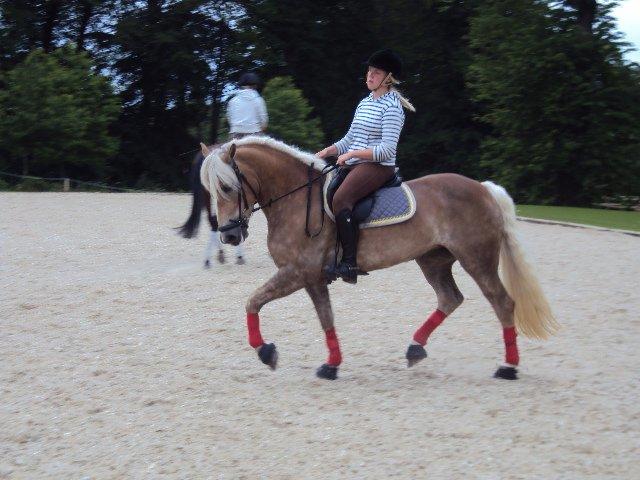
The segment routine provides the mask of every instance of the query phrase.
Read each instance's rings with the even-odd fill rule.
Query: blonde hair
[[[390,72],[385,81],[385,85],[388,85],[390,87],[390,91],[394,91],[398,96],[403,107],[408,110],[412,112],[416,112],[415,108],[409,100],[405,97],[403,95],[395,86],[400,84],[400,81],[395,78]]]

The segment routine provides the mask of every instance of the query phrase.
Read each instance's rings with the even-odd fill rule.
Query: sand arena
[[[246,341],[243,306],[248,295],[276,270],[265,249],[266,223],[261,213],[252,218],[246,265],[224,264],[205,271],[200,265],[206,234],[193,241],[183,240],[170,229],[186,220],[191,197],[171,194],[1,193],[0,198],[0,478],[88,478],[95,479],[150,478],[298,479],[302,478],[633,479],[640,475],[640,292],[640,238],[617,233],[519,222],[519,234],[563,330],[544,344],[520,337],[521,379],[512,383],[490,377],[503,354],[500,324],[474,283],[457,265],[454,276],[467,300],[434,334],[428,346],[429,358],[408,370],[403,356],[412,333],[435,305],[435,295],[413,262],[361,278],[355,287],[338,282],[330,287],[344,359],[337,382],[315,379],[314,371],[326,358],[324,337],[309,299],[303,291],[268,305],[261,312],[263,336],[278,345],[281,360],[275,373],[260,363]]]

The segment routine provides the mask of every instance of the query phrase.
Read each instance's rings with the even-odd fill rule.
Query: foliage
[[[269,115],[269,122],[268,133],[276,138],[280,139],[289,144],[295,145],[305,150],[316,151],[320,149],[322,145],[323,135],[318,118],[309,118],[312,109],[308,102],[303,96],[301,91],[295,87],[293,80],[289,77],[275,77],[266,84],[263,93]]]
[[[192,155],[182,155],[197,147],[199,142],[217,134],[222,89],[236,69],[228,55],[235,50],[235,43],[224,15],[226,6],[201,0],[174,2],[157,0],[141,5],[126,4],[118,11],[117,24],[112,34],[104,34],[100,41],[102,51],[109,53],[104,60],[120,80],[124,105],[118,130],[122,137],[122,148],[113,163],[115,179],[134,185],[138,183],[155,185],[160,184],[170,188],[181,188],[187,183],[183,172],[188,170]],[[210,133],[205,131],[205,126],[209,127]]]
[[[23,173],[54,173],[61,176],[76,173],[100,174],[105,165],[105,161],[117,150],[118,143],[108,132],[109,125],[117,118],[119,104],[107,79],[93,72],[90,60],[86,54],[77,52],[73,47],[64,47],[48,55],[41,50],[35,50],[21,63],[4,76],[5,89],[0,91],[0,147],[15,164],[21,163]]]
[[[292,77],[321,119],[326,144],[336,141],[347,131],[357,103],[368,94],[365,84],[366,60],[375,50],[386,47],[396,49],[403,59],[405,72],[401,89],[417,108],[417,114],[408,113],[398,149],[398,161],[403,175],[409,178],[439,171],[452,171],[474,175],[477,169],[475,155],[483,127],[474,122],[473,110],[464,81],[468,19],[475,1],[420,2],[401,0],[391,3],[379,0],[365,1],[299,2],[295,0],[260,0],[242,2],[247,11],[246,24],[251,25],[255,36],[255,55],[266,60],[263,68],[266,75],[287,75]],[[367,12],[367,20],[363,21],[363,12]]]
[[[623,63],[611,32],[612,26],[605,10],[601,11],[592,35],[576,25],[569,11],[562,8],[552,8],[545,2],[514,2],[506,0],[488,1],[473,19],[470,38],[474,56],[469,72],[469,81],[481,110],[480,119],[493,129],[482,142],[482,162],[492,175],[520,200],[533,203],[588,204],[607,194],[639,192],[640,187],[640,86],[637,73]]]
[[[224,131],[224,101],[241,72],[249,70],[286,84],[265,89],[271,120],[269,132],[311,150],[332,143],[345,134],[358,101],[366,95],[364,62],[377,48],[394,48],[405,61],[401,89],[417,108],[417,113],[408,113],[398,149],[398,163],[405,178],[449,170],[483,180],[487,175],[504,184],[518,200],[567,204],[589,204],[604,196],[640,194],[640,69],[621,60],[623,45],[608,12],[616,2],[605,0],[395,0],[330,0],[323,2],[291,0],[147,0],[141,3],[121,0],[0,0],[0,103],[8,101],[9,81],[37,48],[54,57],[66,43],[90,55],[94,78],[98,72],[108,77],[123,107],[108,133],[120,140],[117,154],[111,157],[112,147],[87,157],[71,150],[70,133],[87,118],[71,114],[73,91],[42,65],[32,77],[46,108],[37,115],[43,129],[29,134],[48,145],[46,153],[25,151],[24,123],[15,125],[1,117],[0,167],[15,172],[42,169],[58,177],[62,169],[95,179],[104,170],[104,180],[121,185],[176,189],[186,187],[186,177],[197,142],[218,139]],[[60,103],[60,119],[50,113],[56,101]],[[103,139],[103,128],[94,134]],[[112,98],[109,91],[99,98]]]
[[[51,191],[58,191],[62,190],[62,184],[59,182],[54,183],[49,181],[33,178],[27,178],[18,183],[14,186],[13,190],[17,191],[28,192]]]

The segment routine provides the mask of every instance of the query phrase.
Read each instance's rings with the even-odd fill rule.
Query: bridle
[[[305,230],[306,235],[311,238],[318,236],[322,231],[324,223],[323,190],[320,188],[320,207],[322,215],[322,221],[319,229],[316,233],[311,233],[309,226],[311,206],[311,198],[312,184],[318,180],[325,177],[329,173],[339,167],[339,165],[325,166],[319,176],[313,177],[314,168],[310,164],[308,168],[308,181],[292,190],[275,198],[271,198],[264,205],[258,202],[258,195],[246,177],[240,170],[235,159],[235,152],[230,156],[231,162],[231,167],[233,170],[239,186],[238,195],[238,217],[235,219],[230,219],[227,224],[217,229],[220,233],[239,228],[244,236],[248,230],[248,222],[250,215],[259,210],[269,207],[278,201],[294,193],[303,188],[307,187],[307,204]],[[255,201],[250,208],[244,188],[245,183],[254,196]],[[259,203],[256,208],[255,203]],[[244,214],[249,211],[248,215]]]
[[[218,228],[219,233],[235,229],[236,228],[240,228],[243,233],[248,230],[248,220],[250,215],[256,211],[262,208],[262,206],[254,207],[255,201],[252,205],[248,216],[243,213],[250,209],[244,189],[245,183],[253,195],[257,203],[258,196],[255,190],[245,176],[239,169],[234,157],[232,155],[231,160],[231,166],[237,179],[239,187],[238,196],[238,217],[234,219],[230,219],[226,225]],[[244,204],[244,211],[242,207]]]

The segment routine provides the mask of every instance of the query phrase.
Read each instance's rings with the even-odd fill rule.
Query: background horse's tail
[[[495,199],[501,210],[504,222],[504,237],[500,254],[500,264],[505,288],[515,303],[514,317],[517,331],[530,338],[545,339],[558,330],[559,326],[555,318],[540,286],[530,266],[527,262],[516,236],[516,216],[514,202],[504,188],[488,181],[482,183]]]
[[[201,184],[200,175],[200,171],[204,158],[202,153],[198,153],[192,164],[190,174],[190,180],[192,192],[192,207],[190,216],[182,226],[176,228],[179,234],[185,238],[192,238],[197,235],[199,225],[201,217],[201,213],[203,202],[203,187]]]

